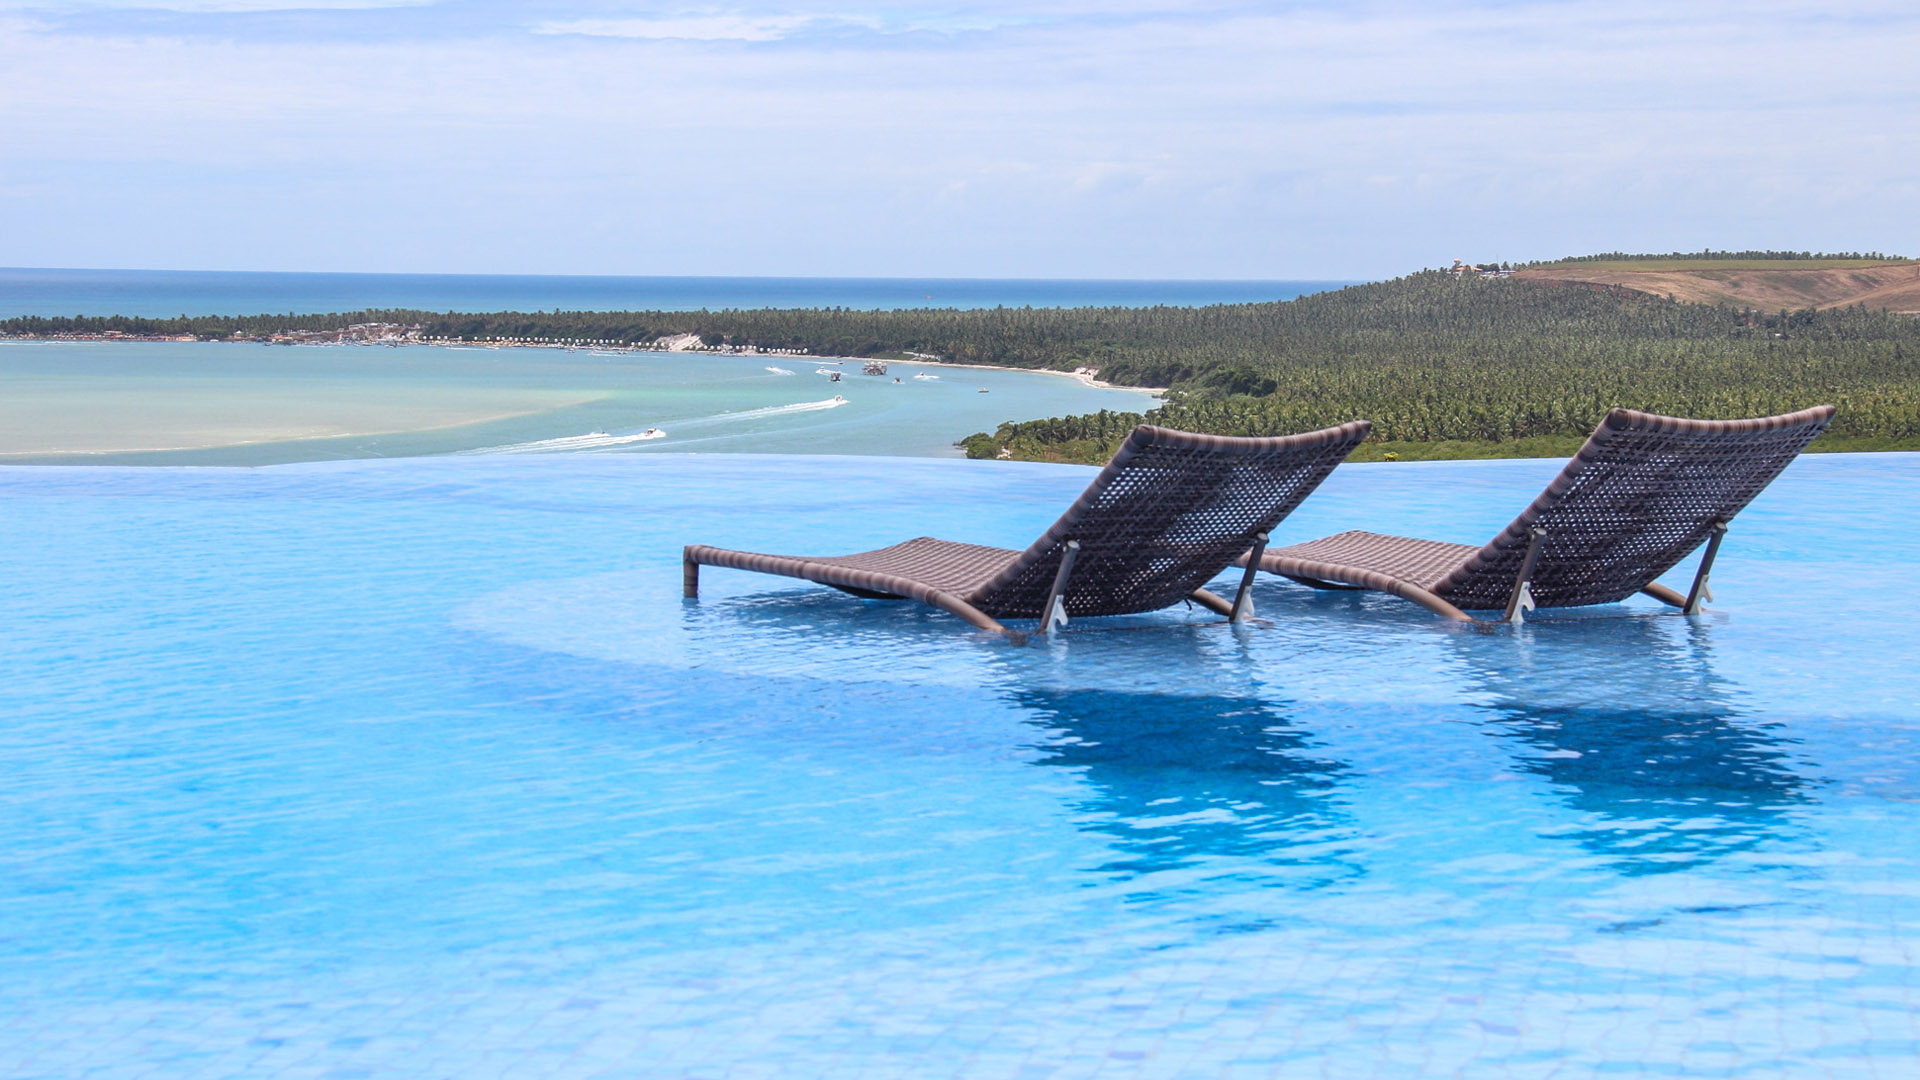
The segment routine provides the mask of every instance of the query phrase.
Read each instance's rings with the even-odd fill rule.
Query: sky
[[[610,0],[145,0],[55,4],[0,1],[0,266],[595,274],[1291,279],[1374,279],[1460,259],[1521,261],[1592,252],[1762,248],[1920,252],[1920,6],[1911,1],[1455,0],[1267,3],[1052,0],[950,4],[857,0],[818,6],[752,3],[686,6]]]

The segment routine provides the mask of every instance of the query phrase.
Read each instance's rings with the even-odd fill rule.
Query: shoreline
[[[1164,387],[1139,387],[1107,382],[1087,373],[1085,369],[1070,372],[1046,368],[1027,368],[1008,366],[964,363],[949,361],[915,360],[906,361],[884,360],[888,365],[939,367],[999,371],[1021,371],[1072,378],[1091,388],[1144,393],[1156,398],[1166,393],[1170,388]],[[846,357],[820,357],[826,359],[864,363],[870,358]]]

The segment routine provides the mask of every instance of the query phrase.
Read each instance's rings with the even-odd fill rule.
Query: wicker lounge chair
[[[1322,482],[1369,432],[1368,422],[1355,421],[1337,427],[1285,437],[1249,438],[1203,435],[1146,425],[1137,426],[1100,474],[1057,522],[1023,552],[922,537],[866,553],[833,557],[780,556],[693,545],[684,552],[684,595],[697,597],[699,567],[703,564],[803,578],[867,598],[914,598],[1021,643],[1026,638],[996,621],[1005,618],[1041,618],[1048,633],[1072,616],[1114,615],[1155,610],[1190,598],[1235,621],[1251,613],[1248,588],[1256,573],[1249,568],[1231,604],[1201,587],[1251,547],[1264,548],[1267,534]]]
[[[1821,406],[1770,418],[1724,421],[1690,420],[1615,408],[1544,493],[1494,540],[1480,547],[1354,531],[1252,555],[1259,568],[1316,588],[1377,590],[1399,596],[1450,619],[1470,620],[1465,610],[1504,609],[1505,621],[1518,622],[1533,608],[1613,603],[1640,591],[1694,615],[1709,596],[1708,576],[1730,519],[1764,489],[1830,421],[1834,408]],[[1705,541],[1708,546],[1686,597],[1654,581]]]

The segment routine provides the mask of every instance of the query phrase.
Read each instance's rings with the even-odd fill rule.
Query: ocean
[[[862,309],[1204,305],[1286,300],[1355,283],[1348,281],[1049,280],[1042,279],[607,276],[405,274],[0,268],[0,319],[21,316],[121,315],[151,317],[337,312],[383,307],[436,311],[667,310],[840,307]]]

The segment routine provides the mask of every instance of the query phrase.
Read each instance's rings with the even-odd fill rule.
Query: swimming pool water
[[[1230,629],[1199,609],[1076,623],[1053,641],[1015,649],[918,605],[867,602],[803,583],[709,568],[699,602],[679,598],[679,548],[688,541],[828,554],[924,534],[1021,547],[1071,501],[1090,471],[1028,464],[840,458],[566,456],[339,462],[260,469],[0,468],[0,1076],[1581,1076],[1902,1076],[1920,1055],[1915,972],[1920,931],[1920,750],[1915,723],[1919,457],[1805,457],[1733,525],[1704,618],[1671,617],[1651,601],[1549,614],[1520,628],[1460,629],[1389,598],[1259,584],[1260,625]],[[1281,529],[1277,544],[1354,526],[1478,543],[1525,506],[1557,461],[1346,466]]]

